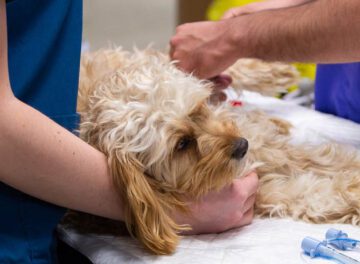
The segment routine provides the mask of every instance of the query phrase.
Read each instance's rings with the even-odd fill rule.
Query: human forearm
[[[210,78],[219,74],[234,63],[238,58],[251,57],[274,61],[332,63],[360,61],[359,39],[360,29],[360,2],[356,0],[317,0],[292,7],[258,12],[216,22],[200,22],[185,24],[177,27],[177,31],[170,41],[171,48],[170,55],[172,59],[178,61],[178,67],[188,72],[192,72],[200,78]]]
[[[335,0],[317,0],[303,5],[285,9],[266,11],[246,16],[237,17],[228,22],[232,29],[238,45],[236,54],[240,57],[254,57],[269,60],[296,61],[309,61],[321,63],[346,62],[358,61],[360,57],[359,41],[358,36],[360,33],[360,18],[358,15],[360,12],[360,3],[356,0],[345,0],[340,2]]]
[[[33,196],[58,205],[114,219],[123,219],[123,204],[116,192],[109,173],[106,159],[104,155],[39,112],[15,98],[10,87],[7,56],[6,8],[4,0],[0,0],[0,181],[17,189]]]
[[[123,219],[123,211],[122,202],[116,192],[109,174],[106,159],[104,155],[81,140],[34,109],[14,98],[1,100],[0,113],[0,181],[26,193],[46,201],[62,206],[110,218]]]

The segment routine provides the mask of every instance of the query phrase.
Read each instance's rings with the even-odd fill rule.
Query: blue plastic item
[[[348,234],[336,229],[330,228],[326,233],[326,242],[331,245],[341,250],[349,250],[354,249],[357,245],[358,242],[360,242],[359,240],[352,239],[348,237]]]
[[[350,257],[343,254],[342,254],[336,250],[327,246],[325,241],[320,241],[316,239],[309,237],[305,237],[302,242],[301,246],[305,253],[311,257],[312,258],[319,257],[336,260],[341,263],[346,264],[360,264],[360,262]]]

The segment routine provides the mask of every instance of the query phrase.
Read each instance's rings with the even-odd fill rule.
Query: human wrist
[[[241,30],[237,30],[242,28],[236,24],[234,20],[235,20],[235,18],[233,19],[223,20],[221,23],[223,24],[224,32],[224,43],[226,44],[223,48],[227,54],[230,54],[235,57],[241,57],[241,53],[239,52],[239,48],[241,36]]]
[[[286,53],[283,52],[284,48],[283,44],[287,42],[291,36],[288,25],[284,21],[287,13],[283,12],[280,10],[268,10],[234,18],[232,22],[233,23],[232,30],[234,30],[232,43],[236,43],[237,47],[236,56],[239,58],[254,58],[271,61],[276,60],[287,61]],[[281,14],[283,19],[276,19],[276,14]]]
[[[241,58],[250,58],[255,56],[254,45],[251,40],[251,36],[253,28],[251,25],[250,15],[245,16],[241,16],[226,20],[227,25],[228,29],[226,42],[228,43],[228,52],[238,59]]]

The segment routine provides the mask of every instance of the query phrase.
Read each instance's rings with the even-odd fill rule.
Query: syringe
[[[341,263],[346,264],[360,264],[360,262],[350,257],[340,253],[336,250],[325,245],[327,244],[325,243],[310,237],[307,237],[303,239],[301,246],[305,253],[309,255],[312,258],[316,257],[320,257],[337,260]]]

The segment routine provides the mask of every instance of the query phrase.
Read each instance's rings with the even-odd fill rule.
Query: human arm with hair
[[[332,0],[318,0],[287,8],[268,10],[214,22],[201,22],[186,24],[179,26],[175,35],[171,40],[171,58],[178,61],[178,66],[188,72],[193,72],[201,78],[209,78],[217,75],[234,63],[237,59],[247,57],[257,58],[269,61],[331,63],[351,62],[360,61],[360,41],[358,37],[360,33],[360,2],[356,0],[346,0],[342,1]]]

